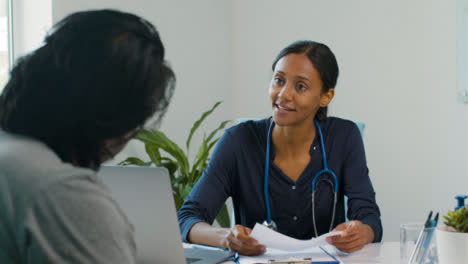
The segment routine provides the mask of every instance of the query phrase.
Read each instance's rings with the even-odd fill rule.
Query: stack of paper
[[[342,231],[328,233],[316,238],[309,240],[301,240],[295,239],[274,231],[262,225],[257,223],[254,228],[250,236],[256,239],[259,243],[264,245],[267,247],[267,251],[264,255],[252,257],[244,256],[240,257],[240,262],[245,264],[258,263],[268,263],[269,260],[288,260],[311,259],[311,263],[315,262],[328,263],[341,263],[336,258],[322,249],[322,247],[329,244],[325,240],[326,237],[340,235]]]

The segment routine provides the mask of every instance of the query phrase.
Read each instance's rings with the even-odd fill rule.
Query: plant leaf
[[[191,192],[193,186],[187,185],[181,190],[181,197],[184,201],[187,198],[190,193],[190,190]]]
[[[171,179],[171,184],[173,187],[183,185],[183,178],[181,177],[174,177],[174,179]]]
[[[201,145],[194,161],[194,163],[192,167],[191,172],[190,182],[194,183],[196,182],[195,178],[197,178],[195,174],[199,173],[198,167],[199,169],[200,165],[201,164],[205,164],[207,158],[209,154],[208,147],[208,142],[206,139],[206,135],[204,135],[202,141]]]
[[[145,164],[147,163],[142,160],[136,157],[130,157],[125,160],[121,162],[118,163],[118,165],[126,166],[130,165],[143,166],[148,166]]]
[[[214,140],[209,144],[208,148],[208,152],[215,146],[218,141],[219,141],[220,137],[218,137],[218,138]]]
[[[159,131],[150,131],[143,129],[137,134],[136,134],[135,138],[147,144],[154,145],[163,150],[172,156],[176,159],[179,165],[179,169],[182,175],[186,177],[189,176],[189,164],[187,158],[185,154],[180,147],[166,136],[163,132]]]
[[[145,148],[146,152],[152,161],[156,166],[161,166],[161,155],[159,151],[159,147],[155,145],[147,144],[145,144]]]
[[[228,211],[226,204],[223,204],[223,205],[220,210],[216,218],[216,220],[220,226],[225,228],[230,227],[230,219]]]
[[[187,151],[186,153],[175,143],[171,140],[161,131],[153,131],[142,129],[133,137],[145,144],[145,150],[152,161],[145,162],[138,158],[130,157],[120,163],[122,165],[128,165],[149,166],[153,164],[167,168],[171,178],[171,185],[176,209],[179,210],[195,184],[199,179],[208,164],[209,156],[211,150],[219,140],[219,137],[213,140],[217,133],[226,127],[230,120],[222,121],[207,137],[204,133],[202,143],[194,161],[194,165],[191,169],[187,158],[191,141],[194,134],[204,121],[223,101],[218,101],[213,105],[211,109],[203,113],[199,119],[195,121],[189,133],[186,143]],[[230,227],[230,220],[226,205],[224,203],[216,219],[221,226],[226,227]],[[165,155],[169,153],[169,157],[162,156]],[[160,150],[164,150],[163,154]]]
[[[221,103],[223,101],[217,101],[211,109],[203,113],[200,118],[196,121],[194,123],[189,133],[189,135],[186,143],[187,153],[188,155],[191,140],[194,133],[198,128],[207,116],[211,114]]]
[[[199,161],[197,167],[198,165],[198,168],[192,169],[192,180],[195,184],[197,182],[201,175],[202,175],[208,164],[209,157],[210,151],[213,147],[218,142],[220,138],[218,138],[211,142],[206,150],[205,155]]]
[[[223,121],[218,127],[219,128],[217,128],[211,132],[207,138],[208,143],[211,139],[215,136],[217,132],[224,128],[230,121],[231,123],[231,120],[225,120],[227,121]]]
[[[176,208],[176,211],[179,210],[182,205],[184,201],[185,200],[181,198],[181,196],[175,193],[174,194],[174,200]]]
[[[161,158],[161,166],[162,166],[168,169],[169,173],[171,177],[171,179],[175,178],[175,173],[177,172],[178,166],[177,162],[174,161],[168,158],[164,157],[165,158]]]

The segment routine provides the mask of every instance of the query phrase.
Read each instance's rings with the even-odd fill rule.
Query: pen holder
[[[400,225],[400,263],[408,264],[416,246],[416,244],[423,228],[424,224],[422,223],[409,223]],[[419,254],[420,260],[418,263],[438,263],[437,249],[436,246],[437,245],[435,235],[436,237],[436,227],[431,228],[425,228],[424,230],[428,234],[430,234],[430,236],[426,243],[422,245],[417,254]]]

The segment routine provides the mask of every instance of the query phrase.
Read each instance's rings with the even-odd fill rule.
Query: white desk
[[[357,252],[351,254],[347,256],[343,256],[339,257],[345,264],[358,264],[391,264],[400,263],[400,242],[383,242],[381,243],[375,243],[366,245],[363,249]]]
[[[345,264],[394,264],[400,262],[400,253],[399,242],[384,242],[382,243],[375,243],[366,245],[363,249],[357,252],[351,254],[347,256],[338,256],[343,262]],[[230,264],[235,262],[229,261],[223,263],[226,264]]]

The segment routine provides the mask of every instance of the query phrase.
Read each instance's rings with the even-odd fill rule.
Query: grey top
[[[97,177],[93,170],[75,167],[61,161],[55,153],[43,143],[32,139],[7,133],[0,131],[0,264],[17,263],[135,263],[136,253],[133,227],[111,195],[109,190]]]

